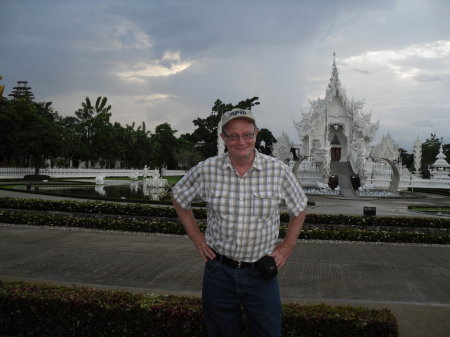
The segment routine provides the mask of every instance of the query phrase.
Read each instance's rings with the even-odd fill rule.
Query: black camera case
[[[258,260],[256,266],[257,269],[260,273],[262,279],[267,280],[271,279],[277,275],[278,271],[275,260],[272,256],[265,256]]]

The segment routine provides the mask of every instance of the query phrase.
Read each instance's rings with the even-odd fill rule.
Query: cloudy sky
[[[207,118],[216,99],[235,104],[244,99],[259,96],[261,104],[254,109],[260,127],[269,128],[277,138],[285,130],[294,143],[300,142],[292,122],[301,120],[301,112],[309,110],[309,100],[324,96],[331,72],[334,51],[341,81],[349,98],[366,101],[364,111],[372,113],[372,120],[381,122],[375,142],[389,132],[400,146],[410,151],[417,136],[423,141],[432,133],[450,143],[450,0],[444,0],[239,0],[95,0],[2,0],[0,4],[0,72],[7,96],[18,80],[28,80],[37,101],[52,101],[54,109],[64,116],[73,115],[87,96],[94,100],[99,96],[106,96],[112,107],[112,119],[124,125],[145,122],[150,130],[160,123],[169,122],[179,135],[194,130],[193,120],[198,117]]]

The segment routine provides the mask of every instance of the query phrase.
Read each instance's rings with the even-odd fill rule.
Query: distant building
[[[31,101],[34,99],[34,95],[31,90],[31,87],[28,86],[28,81],[17,81],[17,86],[13,88],[13,89],[12,93],[7,96],[11,96],[14,100],[21,99],[25,99]]]
[[[322,177],[327,180],[331,172],[332,162],[347,163],[355,174],[363,173],[365,160],[371,152],[370,144],[379,128],[379,123],[371,122],[371,114],[363,112],[364,102],[348,98],[344,89],[340,82],[334,53],[331,77],[326,90],[325,98],[319,98],[310,102],[311,107],[308,112],[302,112],[302,119],[294,124],[302,144],[300,151],[301,156],[310,158],[322,172]]]

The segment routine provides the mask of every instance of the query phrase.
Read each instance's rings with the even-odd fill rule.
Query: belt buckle
[[[241,261],[237,261],[238,263],[237,267],[240,268],[241,268]]]

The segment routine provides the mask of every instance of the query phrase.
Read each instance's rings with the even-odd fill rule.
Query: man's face
[[[227,147],[230,158],[238,160],[248,160],[253,159],[255,143],[256,143],[256,138],[258,131],[255,127],[253,123],[247,119],[242,119],[238,118],[230,121],[226,125],[223,133],[221,133],[221,137]]]

